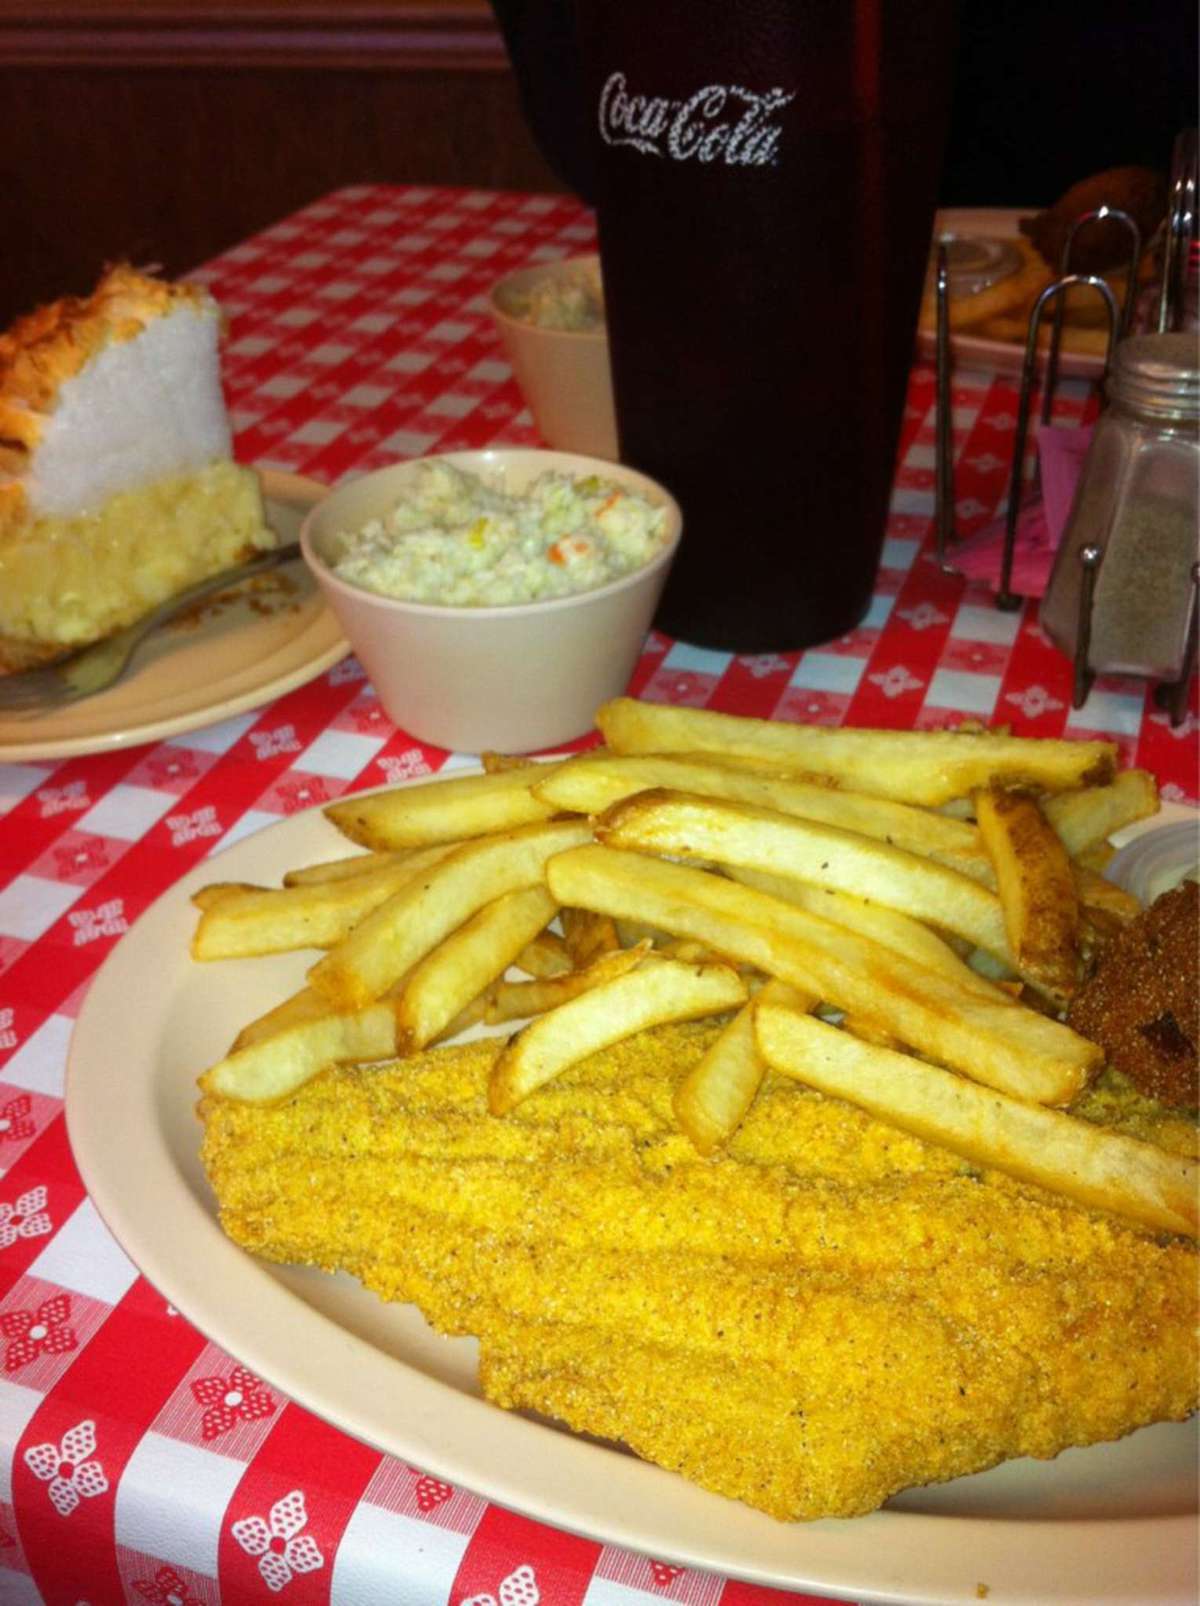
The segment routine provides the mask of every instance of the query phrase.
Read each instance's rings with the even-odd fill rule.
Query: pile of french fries
[[[596,715],[605,746],[556,762],[485,758],[484,771],[340,800],[324,812],[357,849],[348,856],[290,871],[279,888],[218,884],[200,890],[192,957],[205,962],[302,949],[320,950],[302,990],[250,1024],[200,1082],[206,1093],[261,1103],[281,1099],[329,1066],[404,1058],[467,1031],[523,1022],[498,1053],[487,1092],[491,1115],[501,1117],[570,1065],[639,1031],[664,1022],[724,1017],[712,1047],[679,1078],[673,1097],[679,1125],[702,1155],[714,1155],[736,1132],[768,1071],[791,1077],[971,1159],[1163,1231],[1197,1233],[1196,1164],[1065,1113],[1099,1068],[1103,1053],[1062,1020],[1092,955],[1139,905],[1100,875],[1113,833],[1159,808],[1153,777],[1118,767],[1107,742],[1024,739],[993,731],[892,732],[805,727],[616,699]]]

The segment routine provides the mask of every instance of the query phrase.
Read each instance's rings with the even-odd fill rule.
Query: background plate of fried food
[[[1029,237],[1022,233],[1020,224],[1038,216],[1032,209],[944,209],[936,217],[934,239],[947,236],[958,240],[1000,242],[1013,253],[1011,274],[969,295],[951,296],[949,311],[952,354],[959,364],[1019,375],[1023,364],[1031,312],[1038,295],[1058,276]],[[1085,287],[1067,292],[1059,372],[1064,377],[1097,379],[1103,374],[1107,339],[1107,313],[1097,292]],[[922,303],[918,332],[918,352],[928,361],[936,357],[936,317],[931,256],[930,273]],[[1124,271],[1109,269],[1102,274],[1114,291],[1119,309],[1123,307],[1127,280]],[[1052,320],[1048,311],[1042,318],[1038,344],[1043,352],[1049,342]],[[1139,268],[1139,282],[1145,283],[1153,273],[1152,257],[1144,250]]]
[[[1113,941],[1135,910],[1099,873],[1110,846],[1161,813],[1148,775],[1116,773],[1106,744],[1020,741],[997,733],[840,733],[618,701],[600,711],[607,750],[543,764],[490,760],[483,771],[347,798],[258,833],[188,875],[144,915],[102,968],[80,1014],[68,1064],[67,1119],[77,1162],[99,1211],[145,1275],[205,1333],[292,1397],[363,1440],[541,1519],[651,1554],[765,1583],[914,1606],[980,1598],[1009,1603],[1191,1602],[1196,1586],[1195,1423],[1161,1421],[1115,1441],[909,1488],[855,1520],[774,1521],[816,1513],[764,1476],[763,1510],[711,1492],[648,1460],[554,1424],[571,1413],[534,1375],[556,1338],[535,1307],[505,1331],[527,1350],[507,1372],[469,1321],[454,1284],[472,1244],[457,1241],[420,1299],[450,1338],[424,1320],[407,1285],[385,1303],[350,1276],[277,1261],[337,1262],[305,1234],[376,1212],[394,1174],[389,1123],[330,1133],[323,1097],[413,1099],[403,1118],[426,1144],[417,1194],[384,1221],[371,1256],[425,1254],[419,1219],[453,1193],[469,1207],[481,1132],[518,1160],[502,1180],[514,1224],[525,1205],[557,1230],[561,1161],[588,1153],[612,1108],[638,1138],[625,1088],[587,1080],[612,1045],[683,1041],[698,1021],[706,1050],[659,1076],[658,1127],[641,1141],[663,1176],[692,1169],[691,1205],[753,1127],[767,1144],[799,1078],[809,1114],[857,1103],[860,1138],[918,1168],[932,1141],[947,1185],[976,1199],[983,1171],[1007,1198],[1050,1200],[1053,1233],[1154,1243],[1180,1264],[1195,1223],[1194,1131],[1183,1116],[1154,1107],[1120,1131],[1060,1111],[1095,1068],[1098,1052],[1057,1018],[1079,984],[1081,954]],[[646,1367],[624,1439],[666,1463],[666,1443],[710,1489],[721,1482],[696,1423],[726,1402],[664,1367]],[[1082,1414],[1122,1408],[1111,1368],[1137,1364],[1148,1339],[1132,1309],[1118,1331],[1044,1333],[1048,1350],[1097,1355],[1096,1376],[1075,1379]],[[453,1131],[425,1094],[448,1061],[429,1046],[484,1033],[509,1039],[460,1051],[487,1065]],[[579,1321],[588,1279],[555,1284],[566,1326]],[[605,1162],[589,1170],[584,1213],[615,1183]],[[620,1282],[627,1269],[605,1240],[583,1247]],[[259,1211],[257,1200],[291,1166],[296,1192]],[[528,1276],[561,1251],[534,1232]],[[612,1295],[607,1274],[590,1282],[598,1313]],[[904,1415],[903,1389],[888,1391],[888,1415]],[[202,1164],[197,1075],[208,1125]]]

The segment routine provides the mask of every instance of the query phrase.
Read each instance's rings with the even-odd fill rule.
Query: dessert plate
[[[1159,1424],[1111,1444],[1067,1451],[1051,1463],[1020,1460],[937,1487],[910,1490],[869,1517],[791,1525],[713,1495],[615,1448],[497,1408],[479,1397],[474,1341],[439,1337],[413,1306],[384,1304],[347,1276],[258,1262],[223,1236],[199,1156],[195,1077],[224,1053],[240,1027],[300,985],[310,953],[197,965],[187,955],[197,913],[189,898],[200,885],[217,880],[276,883],[286,869],[345,853],[345,841],[317,809],[271,826],[196,867],[152,906],[115,948],[93,982],[77,1021],[67,1064],[66,1117],[74,1156],[93,1202],[117,1240],[155,1287],[203,1333],[280,1391],[357,1438],[445,1479],[546,1522],[662,1559],[783,1588],[896,1606],[942,1606],[984,1598],[1000,1606],[1195,1606],[1197,1542],[1196,1424]]]
[[[1033,208],[942,209],[935,217],[934,238],[946,233],[962,237],[1016,239],[1020,219],[1032,215]],[[951,336],[952,356],[958,368],[976,368],[1020,376],[1023,367],[1025,344],[961,332]],[[1063,351],[1058,369],[1061,377],[1091,380],[1099,379],[1104,373],[1104,359],[1099,355]],[[929,362],[936,360],[936,339],[932,330],[920,329],[917,336],[917,354]]]
[[[328,669],[350,650],[305,564],[297,561],[206,599],[162,627],[140,650],[130,674],[108,692],[37,716],[0,716],[0,762],[63,758],[152,742],[225,719],[268,702]],[[272,470],[261,470],[261,479],[268,521],[283,542],[296,539],[304,514],[327,489],[316,481]]]

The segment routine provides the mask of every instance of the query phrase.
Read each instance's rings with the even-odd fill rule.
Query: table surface
[[[349,791],[438,770],[448,759],[391,726],[351,657],[270,705],[164,742],[64,760],[0,765],[0,1428],[0,1602],[76,1606],[148,1601],[164,1606],[213,1606],[283,1595],[292,1602],[413,1603],[635,1603],[666,1600],[734,1606],[815,1599],[741,1584],[559,1533],[346,1439],[207,1342],[144,1281],[101,1224],[72,1163],[62,1116],[67,1041],[91,976],[138,915],[192,865],[254,829]],[[336,192],[226,253],[198,272],[231,317],[224,372],[240,458],[330,482],[402,458],[454,448],[540,443],[491,329],[485,292],[506,271],[593,247],[592,217],[570,198],[366,185]],[[912,376],[883,560],[871,610],[853,633],[807,652],[736,657],[651,635],[630,689],[646,698],[804,722],[932,728],[969,719],[1004,723],[1020,734],[1112,737],[1127,761],[1155,771],[1168,798],[1196,800],[1196,687],[1187,719],[1172,730],[1140,681],[1101,679],[1084,708],[1072,710],[1070,665],[1038,632],[1035,607],[998,613],[985,586],[943,574],[933,557],[934,374],[920,365]],[[957,374],[953,395],[958,527],[970,533],[1002,508],[1016,404],[1013,380],[982,372]],[[1066,384],[1061,413],[1077,420],[1088,406],[1086,386]]]

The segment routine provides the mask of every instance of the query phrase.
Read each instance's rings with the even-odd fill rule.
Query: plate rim
[[[983,367],[998,373],[1020,377],[1024,359],[1024,347],[1013,343],[955,332],[951,337],[951,355],[965,367]],[[1037,214],[1037,207],[979,207],[938,208],[934,221],[934,234],[954,223],[964,226],[968,220],[980,219],[980,233],[993,222],[1014,232],[1018,220]],[[1104,375],[1104,359],[1093,354],[1062,352],[1059,365],[1059,378],[1097,381]],[[932,331],[917,329],[916,336],[916,352],[920,359],[931,362],[936,360],[936,338]]]
[[[309,628],[334,633],[322,648],[292,667],[221,702],[102,732],[38,741],[34,735],[25,741],[4,739],[4,721],[0,718],[0,763],[23,763],[63,759],[122,750],[133,746],[154,743],[234,717],[272,701],[331,668],[352,650],[318,589],[313,595],[320,600]],[[325,495],[329,488],[319,481],[292,472],[249,464],[260,479],[264,500],[290,502],[308,508]],[[102,703],[103,693],[95,700]]]
[[[222,1234],[210,1193],[203,1203],[176,1165],[159,1106],[165,1092],[154,1052],[182,979],[193,973],[180,931],[169,936],[182,960],[175,984],[160,988],[152,1011],[130,1015],[121,970],[143,943],[160,950],[172,925],[190,931],[193,887],[221,877],[223,862],[251,858],[268,835],[282,862],[284,840],[320,832],[303,854],[318,858],[320,837],[332,851],[346,844],[317,806],[286,817],[201,861],[156,899],[111,951],[90,984],[71,1034],[63,1108],[71,1149],[89,1197],[115,1239],[150,1283],[204,1335],[304,1407],[369,1445],[558,1528],[639,1552],[780,1589],[800,1589],[887,1606],[940,1606],[972,1598],[978,1580],[986,1580],[994,1606],[1141,1606],[1152,1583],[1159,1606],[1192,1606],[1197,1519],[1192,1513],[1047,1519],[885,1509],[860,1518],[785,1525],[686,1482],[676,1474],[497,1407],[384,1351],[313,1305]],[[88,1044],[110,993],[150,1047],[138,1081],[136,1055],[120,1054],[128,1074],[111,1079],[115,1043]],[[192,1268],[177,1225],[167,1229],[157,1187],[163,1178],[182,1191],[190,1224],[215,1255]],[[117,1159],[97,1164],[99,1135],[88,1131],[89,1092],[118,1133]],[[509,1448],[491,1453],[481,1479],[475,1431],[489,1421]],[[312,1377],[314,1335],[341,1358],[329,1378]],[[1157,816],[1128,830],[1135,834],[1198,811],[1166,802]],[[146,1091],[150,1143],[124,1120]],[[380,1425],[378,1401],[403,1402],[403,1419]],[[609,1509],[598,1517],[585,1497],[602,1483]],[[240,1290],[253,1313],[248,1323],[233,1307]],[[1195,1431],[1192,1424],[1163,1424],[1138,1431]],[[1151,1581],[1144,1569],[1147,1555],[1155,1556],[1162,1571]],[[1102,1453],[1104,1445],[1063,1452],[1066,1456]],[[682,1511],[684,1539],[672,1536]],[[451,773],[479,772],[473,763]]]

